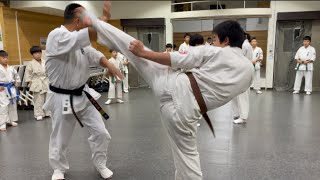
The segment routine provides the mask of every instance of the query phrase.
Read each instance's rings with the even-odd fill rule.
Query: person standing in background
[[[27,64],[25,75],[25,81],[29,83],[30,91],[34,92],[33,93],[34,99],[34,117],[39,121],[43,119],[44,117],[49,116],[49,113],[44,111],[42,107],[44,105],[49,85],[48,84],[48,78],[45,69],[44,65],[41,58],[42,54],[42,49],[38,46],[32,46],[30,50],[30,54],[33,56],[33,61],[32,59],[28,65]]]
[[[260,81],[261,81],[260,77],[260,73],[261,65],[263,58],[263,52],[261,48],[257,46],[257,41],[256,37],[252,37],[251,39],[251,43],[253,50],[253,57],[252,62],[254,66],[255,70],[255,74],[253,83],[253,87],[257,94],[261,94],[261,88]]]
[[[311,43],[311,37],[306,35],[303,39],[303,46],[299,48],[295,56],[296,62],[297,60],[296,72],[297,70],[296,75],[293,94],[298,94],[300,90],[302,78],[305,77],[305,91],[307,95],[310,95],[312,91],[312,87],[313,69],[313,64],[315,60],[316,56],[316,53],[315,48],[310,45]]]
[[[186,53],[188,51],[190,39],[191,35],[188,33],[187,32],[184,36],[184,43],[181,44],[178,51],[181,53]]]
[[[208,46],[212,45],[212,38],[210,37],[208,37],[206,42],[205,45],[210,45]]]
[[[123,86],[123,91],[124,93],[128,93],[129,91],[128,76],[128,70],[129,62],[127,58],[122,54],[119,51],[117,54],[117,58],[122,62],[124,70],[123,73],[124,75],[123,84],[122,88]]]
[[[164,52],[166,53],[173,52],[173,45],[169,43],[167,44],[166,45],[166,50]]]
[[[15,102],[19,99],[19,95],[18,92],[16,88],[16,84],[21,82],[20,78],[17,72],[14,68],[14,67],[8,65],[8,54],[5,50],[0,50],[0,131],[6,131],[6,128],[7,124],[12,126],[14,127],[18,125],[17,102]]]
[[[233,123],[235,124],[239,124],[246,123],[247,118],[248,120],[249,110],[249,98],[250,88],[247,89],[249,90],[247,90],[232,100],[232,106],[234,119]],[[242,52],[245,57],[251,62],[252,62],[253,50],[251,45],[249,41],[251,38],[251,37],[248,33],[244,33],[246,38],[242,45]]]
[[[108,100],[104,103],[107,105],[111,104],[113,99],[116,99],[116,102],[119,103],[124,103],[124,101],[122,99],[122,80],[116,77],[111,77],[110,75],[109,80],[109,85]],[[110,49],[111,57],[109,60],[109,62],[115,66],[120,72],[124,72],[124,67],[122,63],[119,58],[117,58],[118,53],[116,50]]]

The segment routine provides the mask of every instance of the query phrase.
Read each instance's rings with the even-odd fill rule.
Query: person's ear
[[[227,46],[228,44],[229,46],[229,38],[227,36],[223,42],[223,44]]]

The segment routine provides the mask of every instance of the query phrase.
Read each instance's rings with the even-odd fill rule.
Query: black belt
[[[84,85],[77,89],[71,90],[63,89],[59,88],[49,85],[49,89],[54,92],[57,93],[61,94],[65,94],[70,95],[70,104],[73,115],[75,116],[81,127],[83,127],[83,125],[77,115],[74,109],[73,102],[73,96],[82,96],[82,92],[84,92],[89,100],[93,105],[106,120],[110,118],[109,117],[106,113],[96,101],[89,93],[83,90],[85,86],[86,85]]]

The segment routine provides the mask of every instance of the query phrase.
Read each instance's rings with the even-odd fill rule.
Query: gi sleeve
[[[173,69],[177,69],[179,68],[188,70],[189,69],[195,68],[200,66],[203,61],[203,57],[202,48],[198,47],[195,47],[187,53],[175,52],[170,52],[171,66]]]
[[[89,33],[88,28],[86,28],[79,31],[75,31],[71,32],[64,30],[57,29],[50,33],[48,37],[46,55],[51,57],[63,55],[79,49],[83,48],[90,45]]]
[[[301,48],[299,48],[295,56],[295,59],[298,60],[300,56],[299,53],[300,55]]]
[[[31,81],[32,71],[32,66],[30,62],[26,67],[24,78],[25,82],[30,82]]]
[[[315,48],[312,48],[311,51],[311,56],[310,60],[313,61],[315,61],[316,57],[316,53]]]
[[[259,50],[259,60],[263,60],[263,52],[261,48]]]
[[[102,53],[91,46],[87,46],[84,50],[89,61],[90,61],[90,65],[95,66],[101,66],[100,63],[101,58],[105,57],[103,53],[102,55]]]

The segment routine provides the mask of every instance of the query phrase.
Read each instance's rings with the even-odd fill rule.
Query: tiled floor
[[[293,95],[288,92],[281,92],[267,91],[260,95],[256,95],[252,90],[250,97],[250,119],[246,125],[233,125],[231,111],[229,104],[209,113],[214,123],[217,136],[214,140],[205,122],[201,120],[201,126],[198,133],[199,148],[201,159],[201,163],[205,180],[320,180],[320,93],[313,93],[310,97],[303,94]],[[174,180],[174,167],[168,140],[160,120],[157,104],[150,89],[135,89],[125,96],[125,104],[114,104],[107,106],[103,105],[111,117],[106,126],[112,137],[112,141],[110,145],[108,166],[115,172],[113,180]],[[31,111],[19,111],[20,125],[15,128],[9,128],[7,132],[0,134],[0,180],[50,180],[52,171],[48,161],[48,144],[51,127],[50,119],[40,122],[36,122]],[[75,130],[69,147],[70,170],[66,176],[67,180],[94,180],[100,178],[92,166],[89,146],[87,142],[88,132],[78,126]]]

